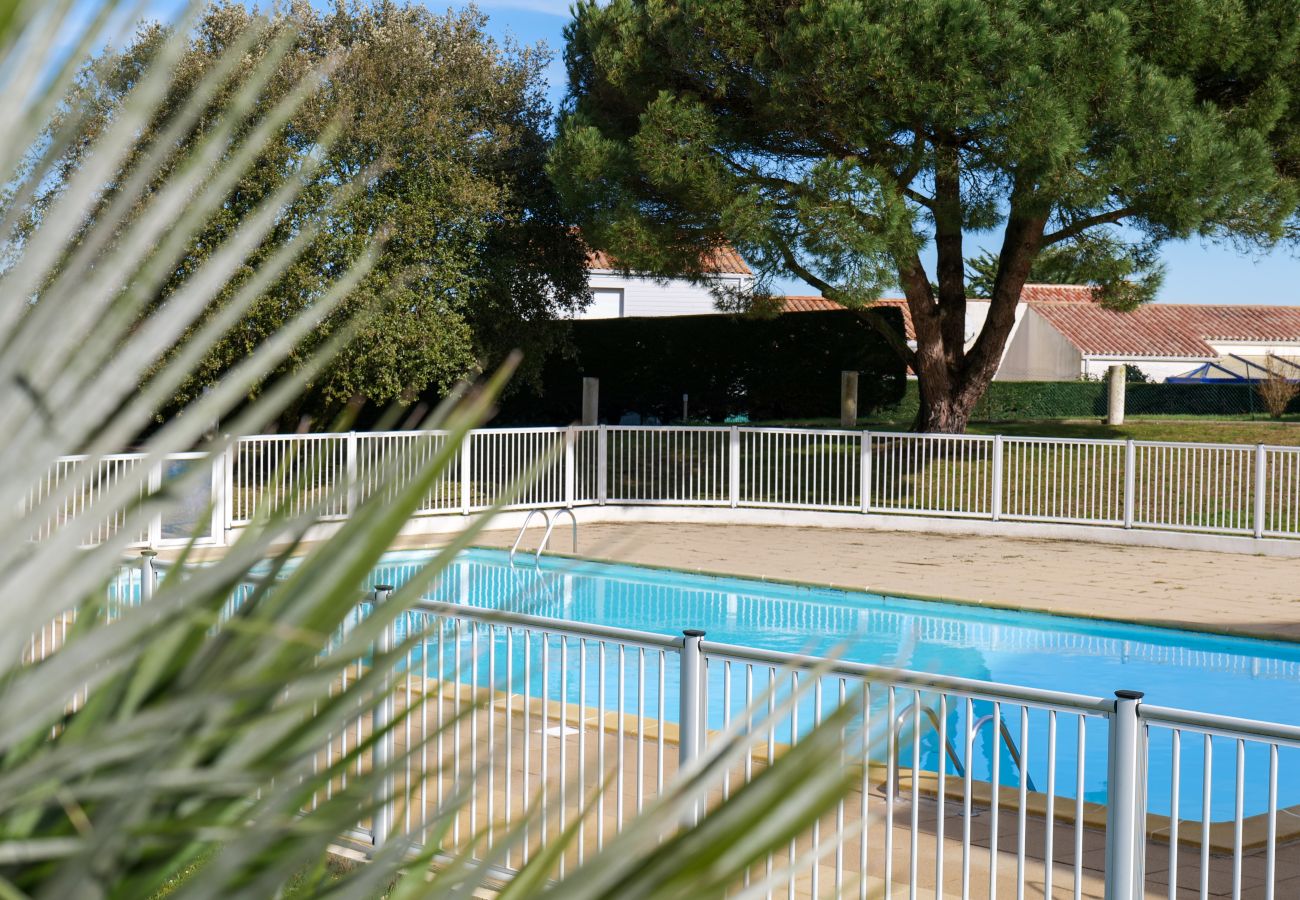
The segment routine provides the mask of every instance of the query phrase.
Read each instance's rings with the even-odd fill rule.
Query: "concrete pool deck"
[[[1114,619],[1300,642],[1300,566],[1295,559],[1189,550],[1176,550],[1068,541],[776,526],[651,523],[625,524],[591,523],[579,526],[579,557],[764,579],[826,585],[874,592]],[[485,531],[476,542],[480,546],[509,547],[517,531]],[[404,538],[399,547],[436,546],[435,535]],[[569,536],[561,526],[551,538],[552,548],[568,549]],[[535,547],[541,528],[530,530],[521,547]]]

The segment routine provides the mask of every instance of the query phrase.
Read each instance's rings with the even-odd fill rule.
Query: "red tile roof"
[[[1098,299],[1095,295],[1095,287],[1088,285],[1073,285],[1028,283],[1022,287],[1021,300],[1028,303],[1061,302],[1091,302]]]
[[[1021,298],[1086,356],[1185,357],[1201,358],[1218,356],[1208,341],[1257,341],[1261,342],[1300,341],[1300,306],[1147,304],[1132,312],[1116,312],[1104,308],[1093,301],[1093,289],[1087,285],[1025,285]],[[820,296],[792,296],[784,298],[784,312],[818,311],[841,308],[839,304]],[[905,299],[887,298],[877,301],[878,305],[898,306],[902,310],[907,340],[916,339]]]
[[[782,297],[782,312],[812,312],[838,310],[844,308],[840,303],[821,296],[807,295],[794,295]],[[910,314],[905,298],[882,298],[874,302],[874,306],[898,307],[902,311],[906,340],[914,340],[915,336]]]
[[[702,271],[708,274],[729,274],[752,275],[752,271],[734,248],[725,245],[712,250],[702,257],[701,264]],[[587,269],[592,270],[618,270],[620,266],[617,260],[608,252],[601,250],[589,250],[587,258]]]
[[[1093,303],[1032,303],[1031,307],[1085,355],[1114,356],[1135,356],[1214,357],[1218,355],[1207,341],[1300,341],[1300,306],[1148,304],[1128,313],[1108,310]]]

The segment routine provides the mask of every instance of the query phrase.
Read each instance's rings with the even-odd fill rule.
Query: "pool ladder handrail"
[[[539,564],[541,555],[546,547],[553,530],[561,515],[567,513],[571,519],[572,527],[572,552],[576,554],[578,546],[578,522],[572,509],[566,507],[555,510],[554,519],[548,511],[538,508],[531,510],[524,521],[509,552],[509,562],[513,567],[515,555],[534,516],[539,514],[543,517],[546,527],[542,538],[534,554],[534,562]]]
[[[1025,771],[1019,751],[1009,731],[1004,716],[997,717],[1001,737],[1017,769],[1026,781],[1026,786],[1030,791],[1037,792],[1031,775]],[[912,712],[916,704],[910,703],[896,715],[894,726],[895,758],[895,794],[898,795],[898,786],[902,768],[898,761],[903,747],[900,737],[908,715]],[[958,756],[950,736],[945,738],[945,750],[959,777],[965,777],[965,769]],[[936,733],[940,732],[940,724],[937,714],[930,707],[922,706],[921,710]],[[994,720],[994,715],[990,713],[976,719],[971,728],[971,735],[975,735],[984,724]]]

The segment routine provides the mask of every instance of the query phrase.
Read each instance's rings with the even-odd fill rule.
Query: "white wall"
[[[1082,373],[1083,358],[1081,353],[1062,335],[1031,307],[1022,304],[1019,310],[1020,319],[1010,338],[995,380],[1010,381],[1076,381]]]
[[[1123,364],[1135,366],[1151,379],[1157,382],[1163,382],[1170,377],[1185,374],[1209,359],[1183,358],[1108,357],[1086,357],[1083,368],[1084,374],[1091,378],[1105,378],[1110,365]]]
[[[1300,358],[1300,343],[1292,342],[1243,342],[1207,340],[1218,354],[1226,356],[1232,354],[1250,357],[1259,357],[1271,355],[1287,358]]]
[[[684,279],[671,279],[663,281],[597,270],[588,273],[588,282],[593,294],[593,304],[577,318],[593,318],[690,315],[718,313],[713,296],[706,285],[694,283]],[[744,289],[752,286],[752,277],[737,275],[717,276],[723,284]]]

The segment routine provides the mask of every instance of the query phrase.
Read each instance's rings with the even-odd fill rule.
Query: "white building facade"
[[[729,248],[719,248],[706,258],[704,266],[707,282],[699,282],[683,278],[663,279],[621,271],[607,253],[593,252],[588,257],[588,284],[592,294],[592,303],[575,317],[581,319],[699,315],[719,312],[713,290],[720,289],[744,293],[752,291],[754,280],[753,273],[735,251]]]

